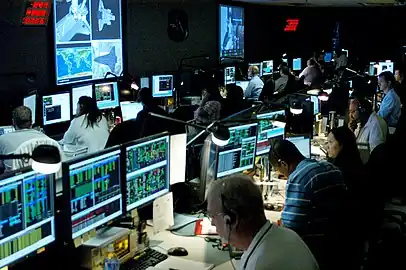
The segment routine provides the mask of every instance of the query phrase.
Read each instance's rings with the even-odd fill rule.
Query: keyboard
[[[149,267],[151,267],[155,266],[168,258],[168,255],[162,253],[149,248],[148,248],[133,258],[126,262],[120,267],[124,270],[145,270]]]

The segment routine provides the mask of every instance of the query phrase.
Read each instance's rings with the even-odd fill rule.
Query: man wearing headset
[[[346,220],[351,219],[349,208],[349,204],[347,190],[341,171],[332,164],[305,158],[291,141],[284,140],[278,140],[272,144],[269,159],[273,169],[289,179],[286,186],[286,195],[284,208],[282,212],[282,225],[296,232],[304,241],[312,252],[316,259],[321,270],[350,269],[347,262],[351,247],[346,240],[348,236],[347,232],[349,227]]]
[[[209,190],[207,200],[208,205],[207,210],[207,214],[211,219],[212,225],[216,227],[218,234],[230,244],[235,247],[245,251],[238,265],[238,270],[266,270],[270,269],[277,270],[317,270],[318,266],[311,252],[306,245],[296,233],[288,229],[272,223],[266,219],[263,204],[262,195],[258,187],[250,177],[239,174],[214,181]]]

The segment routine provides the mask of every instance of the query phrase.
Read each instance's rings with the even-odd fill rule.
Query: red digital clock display
[[[299,19],[287,19],[286,21],[286,25],[284,29],[285,32],[294,32],[296,31],[299,24]]]
[[[22,17],[21,24],[24,26],[46,26],[49,18],[50,12],[51,3],[50,0],[27,0],[25,3],[23,16]]]

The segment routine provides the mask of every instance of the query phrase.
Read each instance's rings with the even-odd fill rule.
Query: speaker
[[[180,9],[172,9],[168,14],[168,25],[167,30],[168,36],[172,41],[179,42],[185,41],[188,38],[189,34],[189,28],[188,15],[184,10]]]

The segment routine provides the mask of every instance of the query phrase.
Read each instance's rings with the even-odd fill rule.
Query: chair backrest
[[[370,147],[368,143],[357,143],[358,150],[359,150],[362,162],[365,164],[368,162],[370,155]]]

